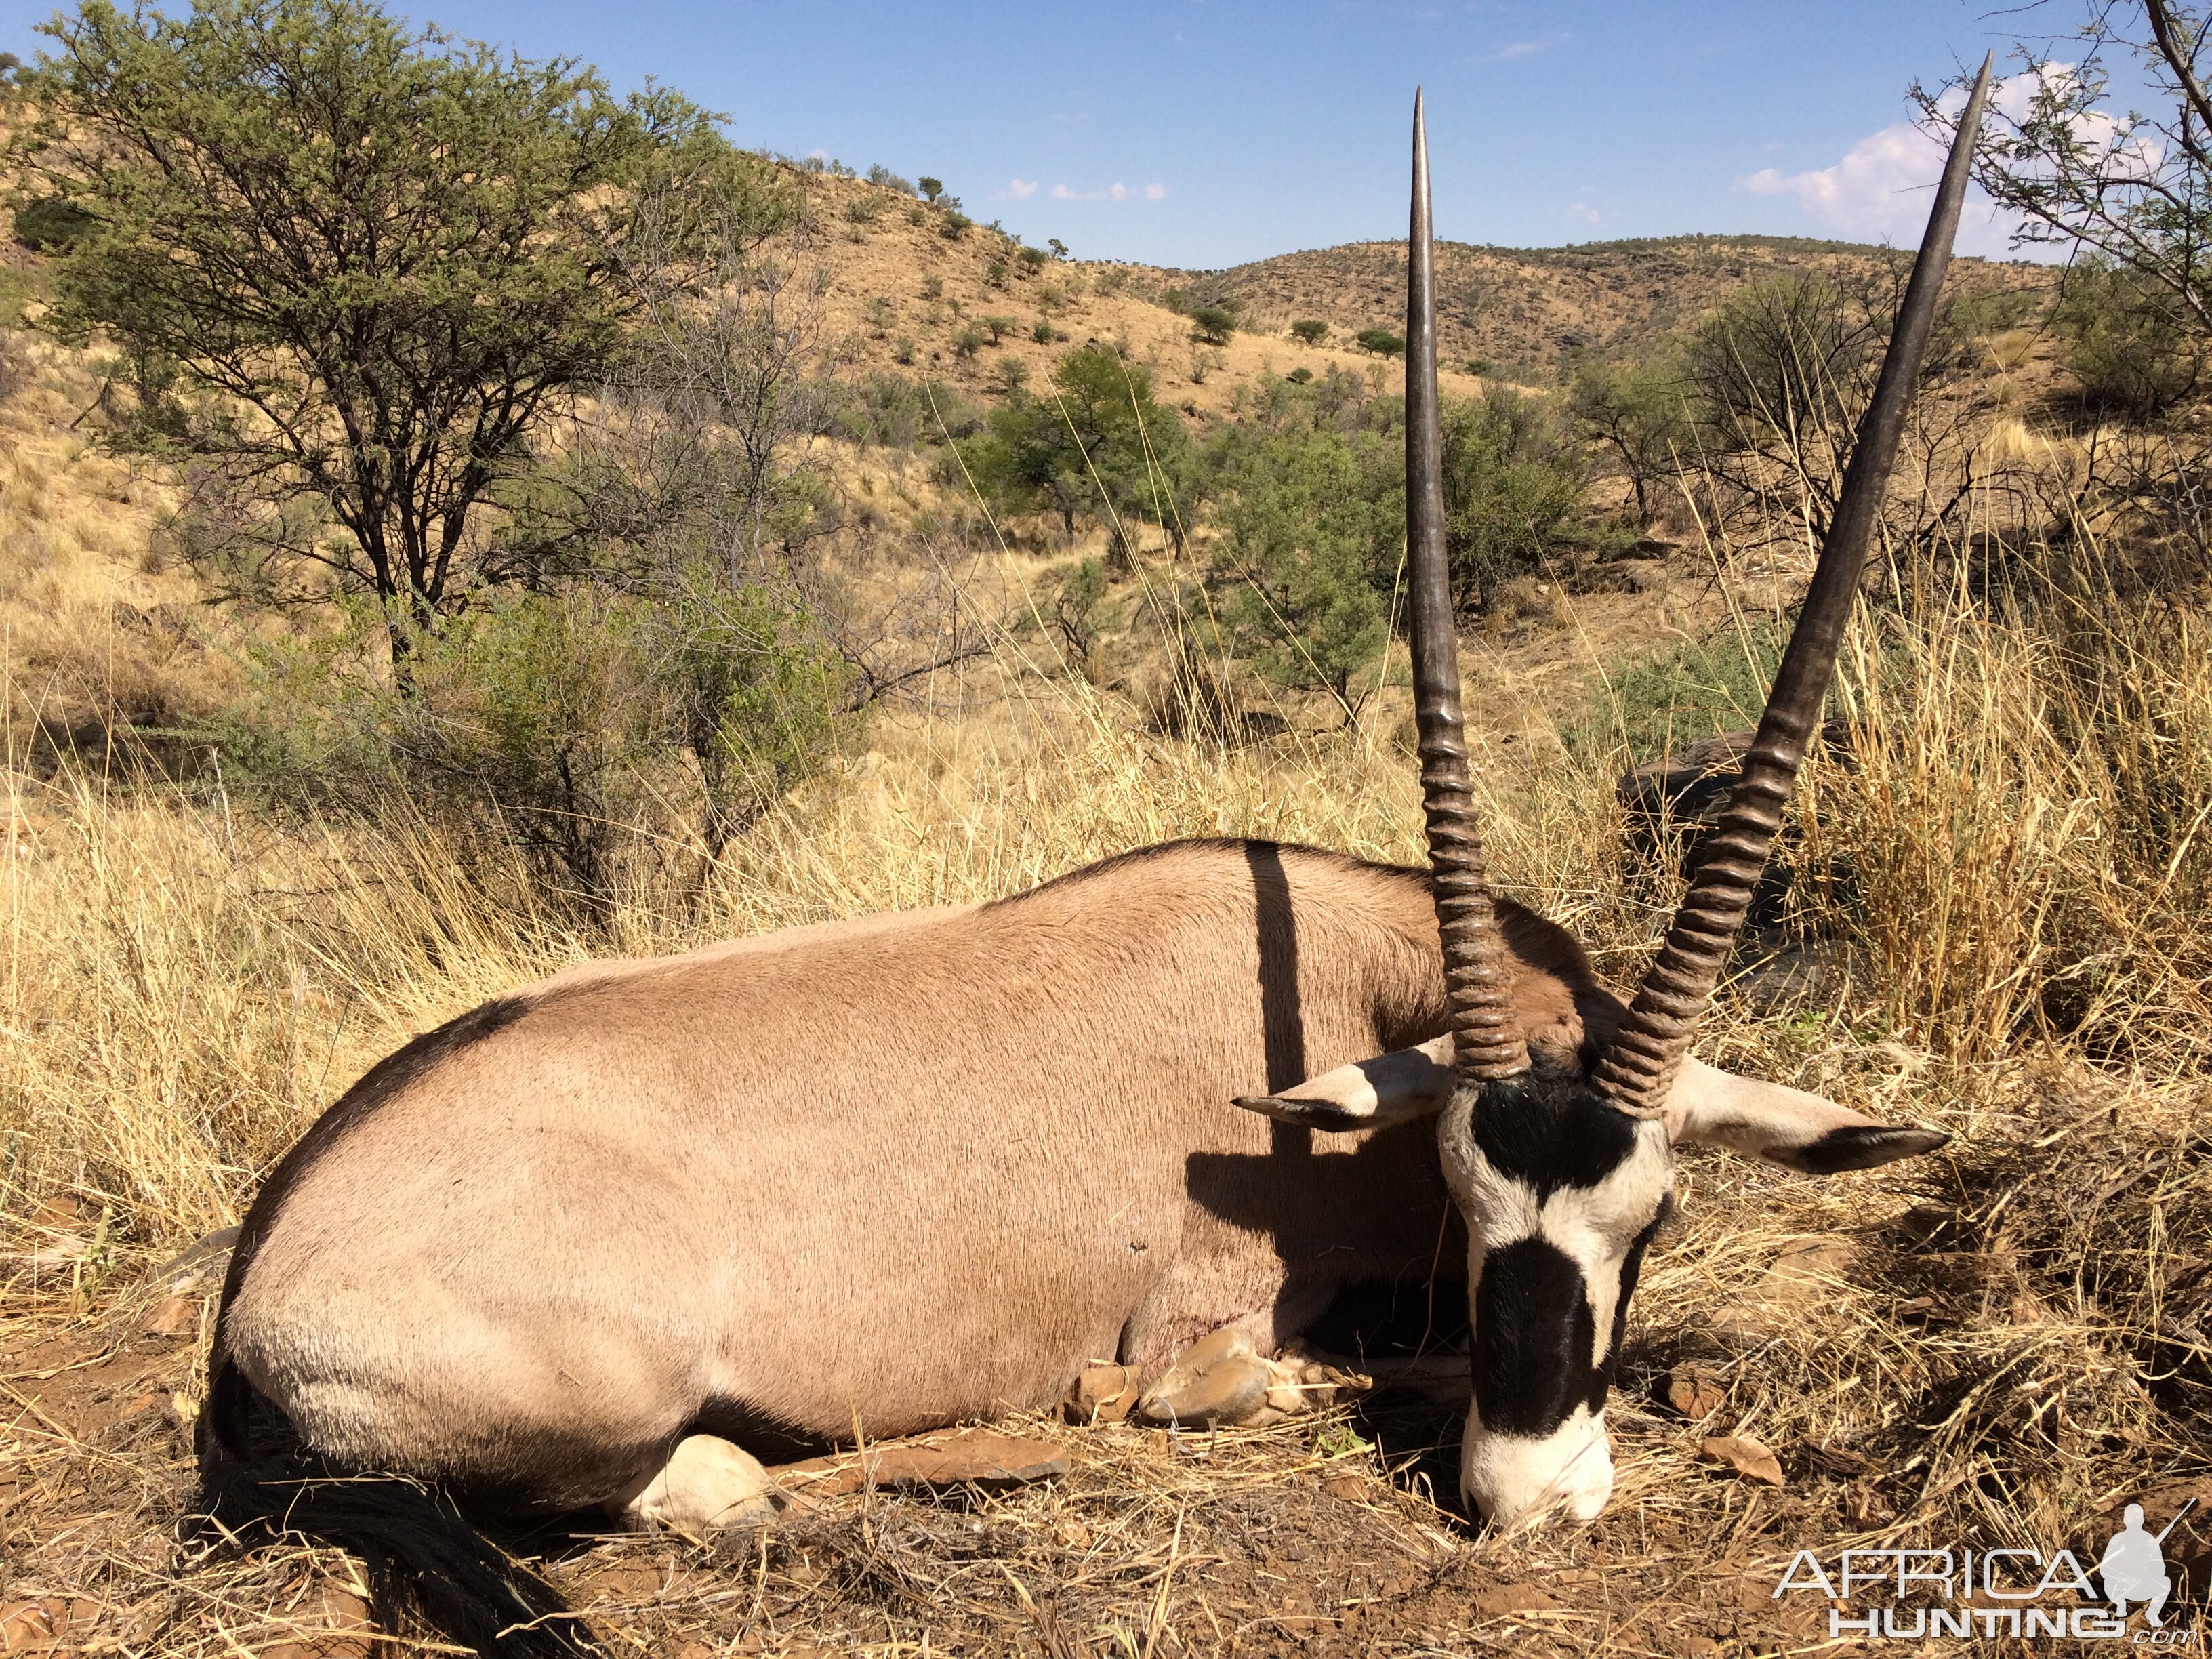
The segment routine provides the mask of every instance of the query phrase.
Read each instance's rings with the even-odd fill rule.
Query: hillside
[[[1454,368],[1482,360],[1509,379],[1540,383],[1550,380],[1565,354],[1632,355],[1692,325],[1747,285],[1791,273],[1875,265],[1903,256],[1869,246],[1764,236],[1686,237],[1522,251],[1444,242],[1437,246],[1440,360]],[[1236,305],[1255,332],[1279,333],[1301,317],[1325,320],[1336,336],[1395,323],[1403,313],[1406,260],[1402,243],[1355,244],[1285,255],[1187,279],[1194,300]],[[1950,279],[1954,292],[2048,288],[2050,268],[1961,258]]]
[[[1240,387],[1270,372],[1394,369],[1352,343],[1359,330],[1402,326],[1406,259],[1402,243],[1361,243],[1290,253],[1214,273],[1103,260],[1024,264],[1012,240],[981,224],[947,237],[945,217],[887,189],[857,179],[798,172],[811,205],[804,251],[826,274],[823,325],[843,340],[846,362],[863,372],[927,373],[979,398],[1001,387],[1010,359],[1036,385],[1067,342],[1118,342],[1155,372],[1164,399],[1197,414],[1226,411]],[[1691,236],[1531,250],[1438,245],[1440,361],[1446,391],[1473,396],[1487,377],[1540,386],[1556,383],[1562,356],[1578,351],[1631,356],[1693,324],[1749,284],[1793,272],[1870,266],[1898,256],[1875,246],[1785,238]],[[1950,279],[1954,293],[2049,289],[2051,268],[1961,258]],[[1190,321],[1169,303],[1173,294],[1187,307],[1220,304],[1237,308],[1241,325],[1224,346],[1194,346]],[[963,354],[955,347],[963,331],[1004,318],[1001,337]],[[1323,343],[1309,347],[1291,337],[1290,324],[1304,318],[1329,325]],[[1034,337],[1041,321],[1054,332],[1048,342]]]

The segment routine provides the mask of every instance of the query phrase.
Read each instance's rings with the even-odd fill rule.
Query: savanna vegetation
[[[354,0],[210,0],[173,18],[87,0],[0,80],[10,235],[0,266],[0,704],[8,765],[0,1212],[9,1448],[0,1630],[127,1653],[357,1652],[358,1568],[305,1547],[239,1559],[176,1547],[210,1287],[147,1270],[235,1218],[283,1147],[378,1055],[483,998],[594,955],[656,953],[777,927],[1000,893],[1176,835],[1261,834],[1403,862],[1422,857],[1404,650],[1401,249],[1354,247],[1199,276],[1028,250],[926,175],[745,153],[672,91],[619,97],[585,65],[495,53]],[[1451,1514],[1451,1425],[1405,1401],[1195,1444],[1051,1425],[1085,1460],[1060,1486],[956,1504],[869,1493],[711,1556],[671,1539],[529,1541],[605,1632],[687,1659],[736,1652],[1728,1651],[1818,1643],[1814,1613],[1766,1595],[1800,1540],[2098,1546],[2122,1496],[2212,1508],[2212,1178],[2203,1112],[2212,1050],[2212,522],[2206,519],[2199,81],[2195,13],[2099,4],[2097,51],[2140,67],[2172,106],[2157,175],[2066,145],[2104,97],[2093,59],[1983,154],[1984,184],[2097,254],[2064,269],[1960,263],[1818,755],[1708,1053],[1960,1137],[1934,1159],[1826,1186],[1698,1156],[1635,1307],[1615,1431],[1622,1494],[1594,1533],[1477,1537]],[[1632,983],[1678,892],[1686,823],[1648,821],[1621,775],[1753,720],[1875,372],[1903,270],[1882,250],[1746,239],[1547,251],[1443,250],[1448,540],[1490,860],[1509,891],[1575,929],[1613,981]],[[1704,1449],[1718,1435],[1764,1442],[1785,1484],[1747,1483]],[[2186,1522],[2167,1557],[2212,1568]]]

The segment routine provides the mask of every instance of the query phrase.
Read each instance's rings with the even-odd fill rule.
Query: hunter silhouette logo
[[[2172,1585],[2161,1552],[2164,1540],[2197,1502],[2192,1497],[2159,1534],[2153,1535],[2144,1531],[2142,1505],[2130,1503],[2124,1510],[2124,1528],[2111,1538],[2100,1559],[2099,1573],[2116,1618],[2126,1619],[2130,1601],[2142,1603],[2147,1622],[2154,1628],[2164,1626],[2163,1611]]]

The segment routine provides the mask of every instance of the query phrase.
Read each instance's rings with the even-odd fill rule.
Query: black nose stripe
[[[1493,1431],[1538,1437],[1554,1431],[1590,1394],[1595,1329],[1583,1273],[1574,1260],[1540,1237],[1525,1237],[1486,1254],[1475,1291],[1473,1377],[1475,1402],[1484,1426]],[[1595,1380],[1601,1401],[1606,1386],[1601,1376]]]
[[[1604,1361],[1594,1364],[1595,1328],[1586,1278],[1576,1260],[1540,1237],[1529,1237],[1487,1252],[1474,1290],[1473,1367],[1474,1400],[1484,1426],[1493,1431],[1540,1438],[1557,1431],[1581,1404],[1595,1413],[1602,1408],[1622,1345],[1626,1312],[1646,1251],[1663,1218],[1664,1207],[1627,1248],[1621,1262],[1619,1292]]]

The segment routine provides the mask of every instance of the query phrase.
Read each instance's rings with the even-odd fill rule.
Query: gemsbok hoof
[[[1216,1332],[1184,1352],[1139,1401],[1135,1414],[1145,1422],[1201,1429],[1248,1423],[1267,1410],[1268,1391],[1281,1382],[1268,1362],[1258,1356],[1249,1332],[1234,1326]]]
[[[727,1440],[704,1434],[690,1436],[680,1442],[667,1461],[632,1498],[612,1507],[618,1519],[635,1531],[667,1530],[695,1536],[717,1531],[761,1526],[775,1519],[778,1509],[773,1483],[762,1462]]]

